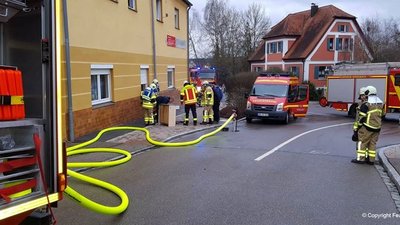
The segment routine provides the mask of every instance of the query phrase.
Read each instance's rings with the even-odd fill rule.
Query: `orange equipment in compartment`
[[[0,67],[0,121],[9,120],[14,120],[21,119],[25,118],[25,112],[23,96],[22,74],[21,71],[11,67],[5,67],[7,68]]]

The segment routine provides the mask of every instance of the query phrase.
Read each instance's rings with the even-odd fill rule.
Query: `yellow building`
[[[64,57],[66,63],[70,61],[70,71],[71,93],[67,91],[67,84],[63,89],[63,112],[66,130],[65,136],[71,139],[108,127],[117,125],[143,117],[142,109],[140,103],[140,91],[156,78],[160,82],[161,95],[175,95],[183,82],[187,79],[188,63],[187,16],[191,3],[186,0],[78,0],[67,1],[70,58]],[[69,118],[69,111],[73,111],[73,123]],[[66,85],[69,78],[65,75],[63,79]],[[68,64],[64,70],[66,75]]]

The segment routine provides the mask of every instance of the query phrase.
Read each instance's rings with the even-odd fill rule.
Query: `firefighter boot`
[[[356,159],[352,159],[351,162],[353,163],[360,164],[364,164],[365,162],[366,161],[361,161]]]
[[[197,125],[197,121],[193,121],[193,125],[196,126]]]
[[[184,122],[183,123],[184,126],[188,126],[188,122],[186,121]]]

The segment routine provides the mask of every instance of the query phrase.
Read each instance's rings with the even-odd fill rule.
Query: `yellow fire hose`
[[[67,148],[67,156],[70,156],[78,154],[83,154],[99,152],[115,153],[125,155],[125,157],[117,160],[102,162],[75,162],[67,163],[68,168],[105,167],[118,165],[126,162],[130,160],[132,156],[130,152],[124,150],[112,148],[83,148],[99,140],[103,134],[110,131],[123,130],[137,130],[145,132],[146,140],[153,145],[165,147],[173,147],[193,145],[198,143],[204,139],[213,135],[214,135],[223,129],[231,120],[237,116],[234,112],[225,123],[215,130],[209,133],[203,135],[196,139],[191,141],[171,143],[156,141],[150,137],[150,133],[146,128],[134,127],[115,127],[104,129],[93,139],[83,143]],[[129,204],[129,199],[126,193],[118,187],[114,185],[74,171],[67,168],[67,175],[100,187],[115,193],[122,200],[119,206],[105,206],[89,199],[79,193],[69,186],[66,187],[65,192],[80,204],[85,207],[98,213],[114,215],[119,214],[125,211]]]

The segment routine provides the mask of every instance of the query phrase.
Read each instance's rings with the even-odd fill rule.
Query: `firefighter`
[[[213,113],[214,93],[212,89],[212,88],[207,81],[204,81],[202,85],[202,95],[201,104],[204,108],[203,113],[203,119],[202,124],[208,124],[206,123],[212,124],[213,122]]]
[[[147,87],[141,92],[141,96],[142,106],[144,110],[144,117],[145,125],[154,125],[154,115],[153,111],[155,107],[156,103],[156,95],[151,87]]]
[[[156,91],[157,95],[158,95],[160,91],[159,82],[157,79],[153,79],[152,84],[155,84],[156,88]]]
[[[155,83],[151,83],[149,87],[152,89],[154,96],[155,94],[156,101],[154,103],[153,109],[153,113],[154,123],[158,122],[158,104],[157,100],[158,98],[159,92],[157,88],[157,85]]]
[[[185,116],[183,125],[188,125],[189,123],[189,114],[190,110],[192,111],[193,121],[193,125],[197,126],[197,114],[196,110],[197,96],[197,91],[195,87],[187,81],[184,81],[183,87],[180,92],[180,100],[181,104],[184,104],[185,110]]]
[[[361,105],[359,115],[359,124],[362,124],[361,128],[358,131],[357,154],[357,158],[352,160],[350,162],[361,164],[367,163],[373,165],[375,160],[376,154],[376,144],[378,140],[382,122],[382,118],[384,115],[384,105],[381,99],[376,96],[377,92],[376,88],[372,86],[368,86],[366,89],[365,94],[367,97],[366,103]]]
[[[367,102],[367,97],[365,94],[366,89],[367,91],[367,87],[361,87],[359,91],[359,98],[358,98],[360,101],[356,109],[356,114],[355,121],[353,124],[353,133],[352,140],[357,142],[358,140],[358,131],[361,127],[363,125],[359,123],[359,114],[361,106]]]

